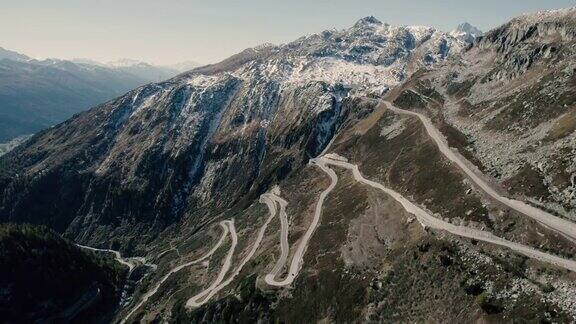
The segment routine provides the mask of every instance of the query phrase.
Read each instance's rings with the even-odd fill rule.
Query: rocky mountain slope
[[[32,135],[24,135],[15,138],[6,143],[0,144],[0,156],[1,156],[7,153],[12,150],[19,145],[26,141]]]
[[[276,322],[423,322],[435,317],[447,322],[549,321],[568,322],[576,319],[575,247],[570,225],[567,235],[556,227],[545,226],[526,214],[523,201],[551,212],[550,206],[512,188],[535,188],[534,177],[517,177],[520,185],[506,186],[503,169],[518,156],[537,153],[553,162],[554,145],[564,145],[574,129],[564,127],[555,141],[512,150],[542,124],[563,116],[556,109],[573,107],[568,101],[544,101],[546,92],[557,89],[567,96],[574,88],[569,77],[557,78],[571,63],[572,35],[576,14],[573,9],[521,17],[469,43],[429,27],[394,27],[367,16],[348,29],[321,32],[280,46],[266,45],[248,49],[217,64],[200,67],[165,82],[143,86],[38,134],[0,160],[0,217],[5,220],[46,224],[82,244],[115,249],[154,263],[114,320],[120,322]],[[418,116],[408,111],[425,114],[446,141],[474,170],[476,177],[469,176],[462,166],[450,159]],[[530,110],[518,108],[510,94],[541,101]],[[543,65],[554,61],[553,86],[545,82]],[[571,216],[568,207],[554,211],[563,221]],[[522,199],[505,205],[498,195]],[[491,187],[490,195],[477,179]]]
[[[429,110],[439,121],[454,127],[454,132],[459,134],[463,152],[471,157],[481,169],[490,174],[514,195],[527,199],[533,204],[575,220],[576,194],[576,140],[574,131],[576,127],[576,66],[573,62],[576,54],[576,42],[574,30],[576,10],[570,9],[522,16],[488,33],[473,47],[456,60],[448,62],[434,70],[425,72],[407,83],[397,101]]]

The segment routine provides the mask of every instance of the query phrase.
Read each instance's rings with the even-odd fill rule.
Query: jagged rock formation
[[[483,36],[483,32],[477,28],[466,22],[464,22],[457,26],[457,28],[450,32],[450,35],[468,44],[471,44],[479,37]]]

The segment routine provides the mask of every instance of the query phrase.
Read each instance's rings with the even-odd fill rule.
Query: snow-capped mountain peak
[[[370,16],[361,19],[348,29],[337,30],[333,29],[302,37],[292,42],[277,46],[258,47],[251,50],[259,53],[259,60],[249,60],[242,64],[234,65],[234,70],[227,70],[242,80],[267,78],[288,86],[299,86],[312,82],[323,82],[333,86],[341,85],[360,93],[380,93],[385,89],[397,84],[421,67],[428,67],[465,48],[465,43],[432,27],[420,26],[393,26],[383,23],[374,17]]]
[[[354,26],[355,27],[363,27],[377,25],[383,25],[383,23],[379,20],[373,16],[367,16],[358,20]]]
[[[467,22],[465,22],[458,25],[457,28],[450,32],[450,35],[464,42],[469,43],[473,43],[475,39],[483,35],[483,32],[476,27]]]

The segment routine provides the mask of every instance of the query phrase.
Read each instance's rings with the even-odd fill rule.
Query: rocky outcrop
[[[498,54],[498,62],[503,64],[505,70],[515,73],[522,73],[526,71],[539,60],[552,57],[560,50],[562,46],[575,40],[576,33],[574,29],[576,10],[575,8],[563,10],[546,11],[533,15],[519,17],[491,31],[484,36],[479,43],[479,47],[483,49],[494,49]]]

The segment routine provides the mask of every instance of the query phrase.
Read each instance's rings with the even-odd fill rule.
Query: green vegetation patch
[[[48,228],[30,225],[0,224],[0,292],[0,313],[6,322],[24,322],[49,319],[62,321],[82,318],[91,321],[107,319],[115,307],[119,298],[119,293],[125,270],[113,261],[82,250],[64,239]]]
[[[426,101],[418,94],[411,90],[405,90],[393,101],[394,105],[407,110],[425,109],[427,105]]]
[[[392,113],[386,113],[376,126],[371,129],[362,137],[356,137],[345,143],[340,144],[337,148],[337,152],[359,164],[361,171],[367,178],[387,185],[418,203],[439,214],[443,217],[481,221],[490,226],[490,221],[487,216],[487,211],[479,197],[474,194],[465,194],[469,188],[464,182],[464,176],[444,158],[434,142],[430,139],[418,119],[410,117],[400,117]],[[395,122],[396,118],[403,118],[406,126],[400,135],[390,139],[380,136],[380,129]]]
[[[525,164],[515,175],[505,181],[504,184],[508,192],[517,195],[524,195],[538,199],[550,199],[550,193],[543,181],[543,175],[529,164]]]

